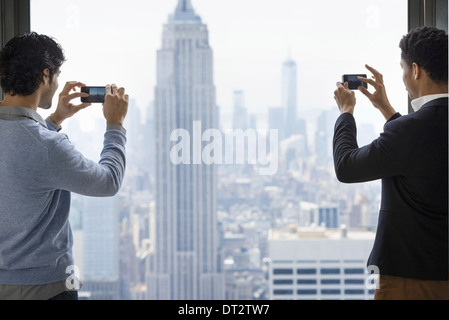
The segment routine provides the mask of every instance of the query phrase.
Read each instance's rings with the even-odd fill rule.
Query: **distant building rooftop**
[[[201,23],[201,18],[197,15],[196,14],[191,3],[191,0],[178,0],[178,4],[174,13],[174,14],[170,15],[169,18],[169,22],[172,23]]]
[[[373,240],[375,236],[375,232],[360,228],[348,229],[344,226],[339,229],[328,229],[321,226],[299,227],[292,223],[288,228],[282,229],[270,229],[268,239],[275,241],[308,240],[316,239],[339,240],[345,239],[362,240]]]

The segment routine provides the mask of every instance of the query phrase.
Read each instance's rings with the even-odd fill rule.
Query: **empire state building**
[[[224,299],[224,279],[219,248],[219,238],[216,213],[216,166],[195,161],[198,156],[195,152],[195,142],[190,143],[189,163],[176,164],[171,161],[170,154],[175,142],[171,139],[172,131],[181,129],[194,136],[199,123],[202,131],[217,127],[215,87],[213,81],[213,53],[209,44],[207,27],[195,12],[190,0],[179,0],[174,14],[170,15],[167,23],[163,26],[162,45],[157,54],[157,84],[155,90],[155,201],[154,243],[152,245],[154,252],[147,283],[148,299],[158,299],[189,300]]]

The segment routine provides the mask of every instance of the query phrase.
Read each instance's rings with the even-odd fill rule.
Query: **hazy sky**
[[[383,72],[390,100],[399,112],[407,113],[407,97],[401,76],[399,41],[407,31],[407,0],[324,0],[318,1],[284,0],[192,0],[193,7],[208,27],[211,46],[214,52],[214,80],[217,90],[217,103],[224,115],[233,113],[233,90],[245,91],[245,103],[250,112],[265,113],[268,107],[281,105],[281,64],[289,56],[297,62],[298,78],[298,116],[315,115],[322,109],[336,108],[333,94],[336,82],[340,80],[343,73],[366,73],[365,62]],[[70,80],[82,81],[89,85],[103,85],[113,82],[126,87],[128,92],[135,100],[135,105],[143,111],[153,98],[156,81],[156,52],[160,47],[163,24],[167,22],[168,17],[176,8],[177,0],[76,0],[31,0],[31,24],[34,31],[54,36],[63,45],[68,60],[63,66],[60,85]],[[376,121],[377,127],[384,123],[381,115],[372,108],[365,97],[357,93],[358,108],[355,115],[362,121]],[[100,108],[84,111],[83,117],[98,115]]]

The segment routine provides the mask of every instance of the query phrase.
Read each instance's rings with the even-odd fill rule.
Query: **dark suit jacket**
[[[385,124],[383,133],[369,145],[359,148],[356,139],[356,124],[353,116],[347,113],[343,114],[337,119],[334,136],[334,164],[337,177],[341,182],[352,183],[382,179],[382,197],[377,230],[374,245],[367,264],[377,266],[380,274],[427,280],[448,280],[448,115],[448,98],[441,98],[426,103],[416,112],[403,116],[398,113]]]

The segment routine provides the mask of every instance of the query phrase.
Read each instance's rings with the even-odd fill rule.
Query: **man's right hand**
[[[114,84],[106,86],[106,94],[104,99],[103,108],[103,113],[108,125],[111,124],[117,124],[123,126],[124,121],[127,113],[129,96],[125,93],[125,89],[122,87],[119,88]]]
[[[384,86],[382,74],[375,69],[368,65],[364,65],[373,75],[373,79],[358,77],[358,79],[373,86],[375,90],[375,93],[370,93],[367,89],[362,86],[358,87],[359,91],[361,91],[371,102],[383,115],[387,121],[393,116],[396,112],[390,103],[387,97],[386,91]]]

